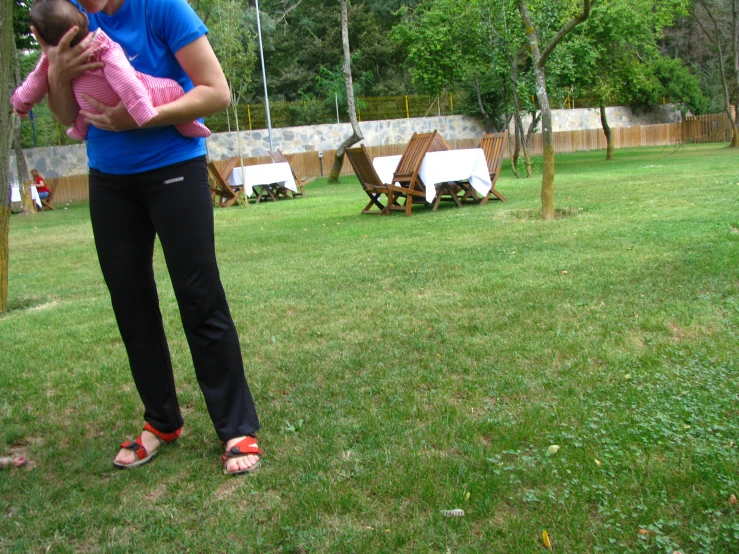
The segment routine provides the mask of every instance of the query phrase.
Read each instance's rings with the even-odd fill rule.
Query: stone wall
[[[610,107],[605,110],[609,126],[614,128],[680,122],[682,113],[671,104],[665,104],[649,107],[638,108],[624,107]],[[552,124],[554,132],[593,129],[601,129],[600,112],[599,108],[586,108],[582,109],[552,110]],[[531,119],[530,115],[523,118],[524,129],[528,129]],[[513,132],[513,125],[511,124],[509,132]],[[541,123],[537,128],[541,131]]]
[[[449,116],[361,122],[360,126],[365,138],[364,143],[369,146],[406,143],[414,132],[426,132],[436,129],[446,138],[450,140],[480,137],[485,130],[479,121],[467,116]],[[347,123],[273,129],[273,147],[287,153],[333,150],[351,133],[351,126]],[[87,158],[84,144],[67,146],[26,149],[25,153],[29,168],[36,168],[45,178],[87,174]],[[675,111],[670,104],[642,110],[633,110],[628,107],[608,108],[608,120],[613,128],[679,121],[680,112]],[[599,109],[575,109],[571,110],[553,110],[553,123],[554,131],[601,128]],[[215,134],[207,140],[208,158],[218,160],[226,159],[239,153],[237,132]],[[239,132],[243,155],[247,157],[266,156],[269,150],[269,137],[266,129]],[[17,181],[15,155],[11,153],[9,177],[11,181]],[[528,127],[528,120],[524,120],[524,125]]]

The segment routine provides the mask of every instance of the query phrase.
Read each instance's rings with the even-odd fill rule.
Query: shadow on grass
[[[541,220],[542,218],[541,209],[535,208],[530,209],[518,209],[509,211],[508,214],[512,217],[519,220]],[[565,219],[571,217],[575,217],[579,215],[583,212],[583,208],[555,208],[555,219]]]

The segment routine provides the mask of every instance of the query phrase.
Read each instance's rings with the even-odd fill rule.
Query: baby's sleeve
[[[118,47],[111,47],[101,58],[104,63],[103,71],[106,79],[123,103],[127,110],[140,127],[158,114],[153,106],[150,94],[131,65],[122,49]]]
[[[15,91],[11,98],[12,105],[19,114],[26,114],[30,111],[32,107],[40,102],[48,92],[48,70],[49,64],[47,56],[43,52],[34,70],[28,75],[24,81]]]

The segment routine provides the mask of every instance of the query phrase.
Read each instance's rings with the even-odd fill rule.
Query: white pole
[[[263,50],[259,9],[258,0],[255,0],[259,44],[260,56],[262,67],[262,72],[264,88],[265,102],[266,114],[270,147],[270,151],[274,151],[272,132],[271,119],[268,95],[266,73]]]
[[[339,111],[338,99],[338,95],[339,94],[335,93],[335,101],[337,120],[337,124],[340,124]]]

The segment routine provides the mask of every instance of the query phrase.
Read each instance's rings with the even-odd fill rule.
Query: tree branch
[[[564,25],[553,39],[548,44],[543,51],[539,62],[543,68],[546,63],[547,59],[554,49],[561,41],[574,27],[588,19],[590,13],[591,5],[594,4],[595,0],[583,0],[583,11],[574,16]]]

